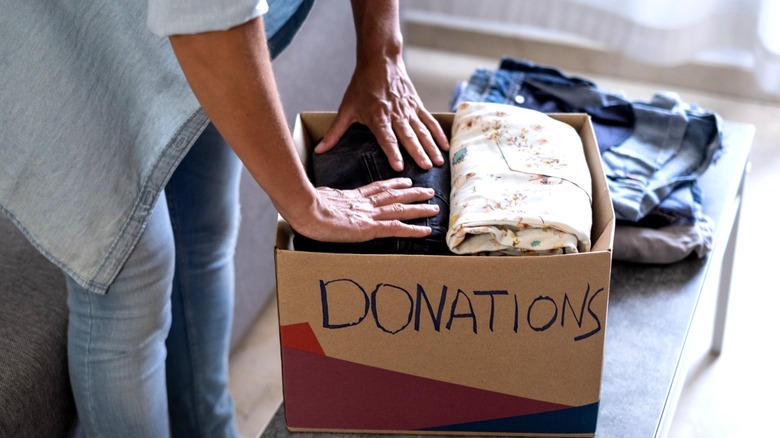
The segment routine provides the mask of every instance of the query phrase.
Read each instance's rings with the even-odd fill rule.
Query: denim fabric
[[[674,263],[694,254],[700,258],[710,251],[714,237],[712,220],[703,214],[701,192],[698,185],[695,181],[681,186],[664,199],[660,204],[638,222],[618,221],[614,237],[613,260],[660,264]]]
[[[312,182],[317,186],[324,186],[340,189],[354,189],[372,182],[397,177],[406,177],[411,179],[415,187],[425,187],[434,189],[436,196],[428,202],[435,202],[439,207],[439,213],[434,217],[406,221],[411,224],[427,226],[431,227],[432,233],[425,238],[383,238],[361,243],[327,243],[315,241],[298,234],[294,237],[295,250],[344,253],[383,254],[451,254],[445,241],[449,216],[450,170],[446,154],[444,151],[445,164],[426,171],[418,167],[406,150],[401,150],[404,161],[404,171],[397,172],[391,168],[385,154],[368,128],[361,124],[353,124],[342,137],[334,148],[323,154],[313,154],[311,158]]]
[[[602,153],[602,160],[607,176],[617,219],[639,221],[677,188],[697,180],[715,159],[722,149],[719,117],[715,114],[692,108],[675,97],[656,95],[650,104],[635,103],[634,108],[637,118],[632,136],[625,142]]]
[[[104,293],[129,256],[164,185],[208,121],[188,85],[166,39],[155,36],[145,25],[146,2],[31,0],[20,3],[0,0],[0,57],[3,63],[0,85],[4,105],[0,106],[0,129],[4,140],[0,146],[0,212],[4,212],[39,250],[80,285],[95,293]],[[277,6],[263,18],[271,40],[277,41],[276,54],[298,25],[286,24],[293,11]]]
[[[274,59],[290,44],[307,17],[314,4],[314,0],[268,0],[270,11],[264,15],[264,26],[268,41],[267,43],[272,60]]]
[[[174,238],[176,256],[171,299],[172,322],[166,345],[168,356],[166,360],[169,409],[173,436],[202,437],[236,436],[232,400],[228,390],[228,362],[233,316],[235,278],[233,261],[240,220],[239,188],[242,163],[211,123],[195,143],[166,186],[164,192]]]
[[[207,122],[180,69],[167,41],[150,34],[144,23],[146,5],[142,2],[58,1],[32,0],[24,3],[0,2],[0,59],[4,59],[0,83],[4,105],[0,109],[0,130],[5,138],[0,147],[0,209],[5,212],[43,254],[88,290],[104,292],[122,266],[139,237],[160,190]]]
[[[241,163],[210,124],[177,169],[151,213],[146,228],[130,257],[105,295],[93,294],[68,277],[69,332],[68,349],[71,381],[81,424],[88,436],[125,437],[167,437],[170,431],[175,436],[198,437],[237,437],[232,400],[227,388],[229,344],[233,305],[233,253],[239,222],[238,191]]]
[[[484,101],[504,103],[547,112],[585,112],[591,116],[607,176],[617,218],[629,221],[639,221],[677,188],[696,180],[717,157],[722,149],[719,115],[683,102],[673,93],[658,93],[650,102],[632,101],[618,94],[603,90],[588,80],[566,76],[556,69],[505,57],[496,71],[477,69],[467,83],[456,89],[451,104],[451,108],[464,101]]]
[[[697,219],[703,215],[701,205],[702,199],[701,194],[701,190],[696,181],[691,181],[680,186],[671,193],[646,215],[641,220],[632,223],[640,226],[650,228],[657,228],[669,225],[690,225],[695,223]]]
[[[168,436],[169,425],[165,370],[165,341],[171,322],[170,296],[173,273],[173,241],[164,201],[160,201],[161,208],[154,208],[140,242],[112,287],[110,294],[98,295],[85,289],[71,278],[67,277],[69,316],[68,339],[68,358],[70,379],[81,426],[87,436],[129,437],[134,436]]]

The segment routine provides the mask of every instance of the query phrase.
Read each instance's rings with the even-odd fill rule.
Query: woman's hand
[[[406,149],[417,164],[424,169],[430,169],[434,165],[439,166],[444,163],[440,149],[445,150],[449,148],[446,136],[438,123],[422,104],[402,64],[378,60],[369,66],[362,66],[356,69],[339,108],[337,117],[319,145],[315,149],[315,153],[322,153],[332,148],[352,124],[358,122],[367,126],[374,135],[388,158],[392,168],[398,171],[403,170],[403,160],[400,153],[399,144]]]
[[[396,178],[372,183],[354,190],[339,190],[328,188],[317,188],[317,202],[312,207],[311,217],[301,223],[289,223],[296,231],[312,239],[328,242],[360,242],[385,237],[424,237],[431,233],[430,227],[406,224],[401,221],[437,215],[439,208],[434,204],[413,204],[431,199],[434,195],[434,191],[428,188],[412,187],[412,182],[407,178]]]
[[[351,0],[358,42],[356,67],[333,124],[314,151],[321,154],[334,147],[350,125],[356,122],[366,125],[374,135],[388,158],[391,167],[397,171],[403,170],[403,161],[399,147],[406,149],[417,164],[423,169],[444,164],[440,150],[448,150],[449,146],[446,136],[439,124],[423,105],[408,75],[402,56],[403,43],[399,25],[397,1]]]

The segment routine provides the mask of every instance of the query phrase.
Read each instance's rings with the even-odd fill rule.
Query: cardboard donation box
[[[294,251],[289,227],[280,220],[275,251],[285,411],[288,428],[294,431],[336,431],[427,434],[591,436],[595,433],[600,391],[610,277],[614,214],[589,117],[578,114],[555,114],[554,118],[573,126],[581,136],[592,178],[592,250],[584,253],[542,256],[495,256],[364,255]],[[301,113],[296,120],[294,138],[304,161],[334,119],[334,113]],[[446,133],[451,129],[453,114],[436,114]]]

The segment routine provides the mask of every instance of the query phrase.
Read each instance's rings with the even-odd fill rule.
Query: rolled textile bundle
[[[580,137],[572,127],[540,112],[502,104],[475,102],[463,102],[457,106],[453,122],[450,154],[452,186],[450,196],[450,222],[446,239],[450,250],[457,254],[502,255],[543,255],[590,251],[590,231],[592,223],[590,174]]]

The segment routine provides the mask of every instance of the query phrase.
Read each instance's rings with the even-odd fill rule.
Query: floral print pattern
[[[458,106],[453,123],[450,152],[452,184],[450,199],[451,214],[447,241],[451,250],[458,254],[517,255],[540,255],[582,252],[590,250],[590,229],[592,222],[590,175],[579,134],[571,127],[540,112],[500,104],[476,102],[463,102]]]

